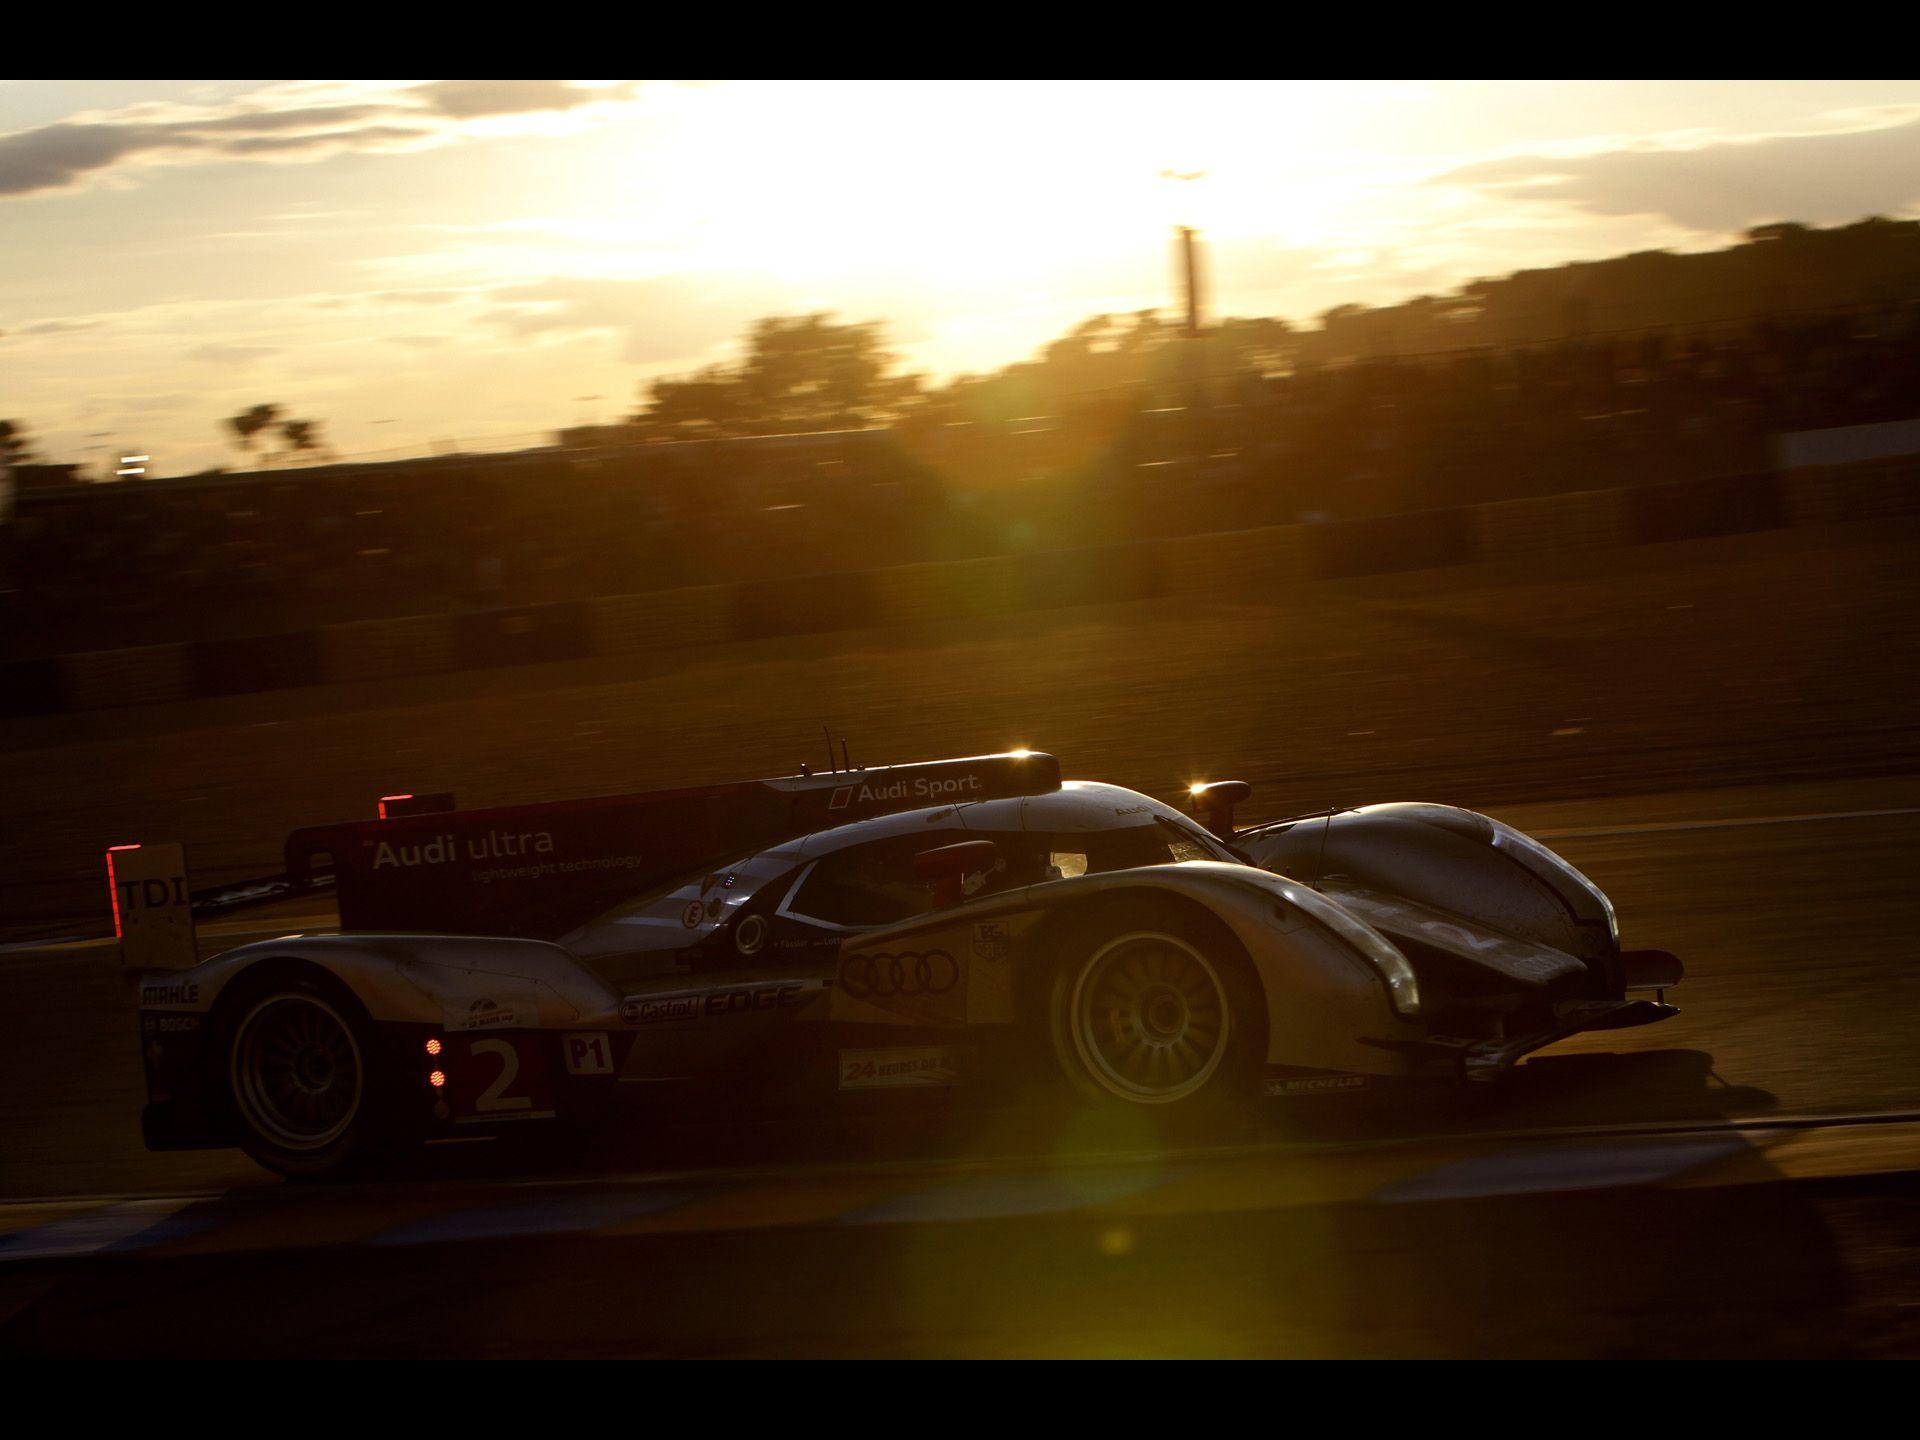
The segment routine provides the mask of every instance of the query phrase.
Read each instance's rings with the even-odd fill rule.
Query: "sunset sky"
[[[1168,303],[1171,225],[1197,224],[1207,238],[1214,313],[1309,318],[1332,305],[1440,292],[1480,275],[1648,248],[1713,249],[1756,222],[1920,215],[1920,82],[1062,84],[684,84],[665,82],[10,82],[0,82],[0,416],[24,422],[50,459],[98,461],[108,450],[148,450],[163,474],[235,461],[218,421],[261,400],[319,419],[340,452],[416,452],[435,439],[489,447],[630,409],[643,379],[728,358],[745,324],[761,315],[830,309],[846,319],[881,319],[905,361],[938,377],[1017,361],[1086,316]]]

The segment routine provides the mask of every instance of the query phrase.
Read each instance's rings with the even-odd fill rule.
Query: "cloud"
[[[22,327],[13,333],[24,336],[34,336],[65,334],[100,328],[105,322],[97,319],[83,320],[56,319],[33,323]]]
[[[737,336],[753,318],[781,306],[766,284],[750,276],[703,276],[698,282],[682,277],[636,280],[555,277],[538,282],[502,287],[488,292],[488,298],[501,304],[482,318],[519,339],[558,332],[611,331],[623,337],[620,359],[639,366],[685,361]]]
[[[444,288],[423,288],[374,292],[368,299],[375,301],[397,304],[416,305],[446,304],[469,297],[472,292],[460,289]]]
[[[166,142],[133,126],[58,123],[0,137],[0,195],[12,195],[67,186],[86,173],[103,169],[142,150],[156,148]]]
[[[400,152],[448,143],[467,135],[466,122],[568,111],[631,99],[634,85],[587,86],[565,81],[437,81],[408,87],[346,90],[300,85],[270,87],[211,107],[143,105],[93,117],[64,120],[0,136],[0,198],[55,191],[138,164],[224,160],[282,161],[314,159],[345,151]]]
[[[637,87],[631,82],[612,87],[586,87],[556,80],[441,80],[419,86],[411,93],[442,113],[460,120],[531,112],[562,111],[598,101],[629,98]]]
[[[1599,216],[1658,215],[1696,231],[1725,233],[1774,219],[1829,223],[1904,209],[1920,199],[1920,116],[1868,129],[1727,139],[1701,144],[1640,144],[1575,156],[1522,155],[1475,162],[1435,176],[1429,183],[1465,187],[1511,199],[1556,202]]]
[[[246,366],[283,351],[280,347],[255,346],[224,344],[205,344],[186,351],[185,358],[198,361],[231,366]]]
[[[199,401],[200,397],[183,391],[163,394],[150,394],[127,397],[108,402],[107,409],[123,412],[146,414],[169,414],[188,409]]]

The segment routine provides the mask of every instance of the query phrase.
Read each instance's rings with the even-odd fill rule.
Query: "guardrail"
[[[0,667],[0,715],[55,714],[351,681],[686,649],[727,642],[1161,598],[1271,596],[1316,582],[1577,550],[1590,551],[1920,513],[1920,461],[1902,460],[1720,477],[1340,521],[1158,539],[1115,545],[600,597],[476,612],[405,616],[239,638],[208,639],[12,662]]]

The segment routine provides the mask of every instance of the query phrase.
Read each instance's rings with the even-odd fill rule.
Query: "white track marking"
[[[1825,812],[1709,820],[1657,822],[1573,829],[1535,829],[1525,832],[1541,840],[1565,839],[1689,831],[1920,815],[1920,806],[1839,812]]]

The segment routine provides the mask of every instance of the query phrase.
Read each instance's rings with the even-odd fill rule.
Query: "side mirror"
[[[990,840],[975,840],[956,843],[920,852],[913,857],[914,874],[933,884],[935,908],[943,908],[959,903],[965,893],[965,877],[969,874],[994,868],[1001,861],[998,846]]]
[[[1233,808],[1251,795],[1252,787],[1248,782],[1230,780],[1192,785],[1189,790],[1189,803],[1193,813],[1210,832],[1223,841],[1231,841],[1235,835]]]

